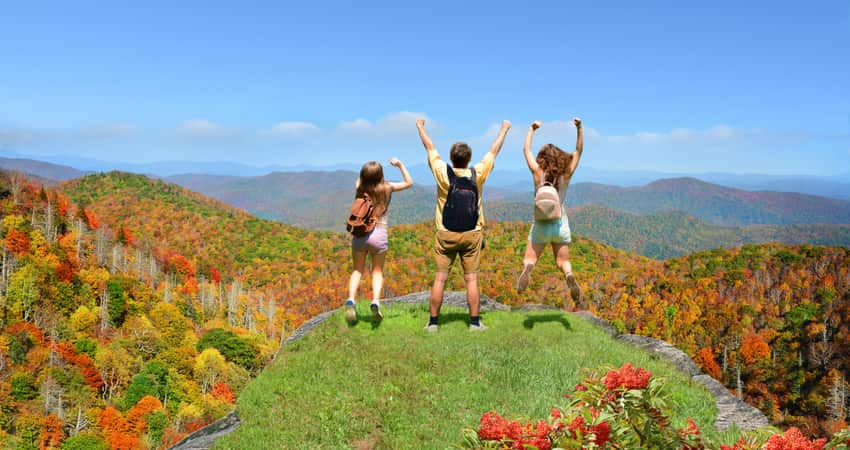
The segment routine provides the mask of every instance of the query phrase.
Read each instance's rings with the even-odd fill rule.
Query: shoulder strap
[[[453,167],[449,164],[446,165],[449,182],[451,184],[454,182],[457,177],[455,173],[454,172]]]
[[[477,177],[476,172],[473,165],[473,167],[470,167],[469,169],[471,173],[471,180],[474,186],[477,188]]]

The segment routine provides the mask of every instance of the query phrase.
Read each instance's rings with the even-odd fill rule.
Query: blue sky
[[[34,156],[69,155],[114,161],[147,162],[168,160],[233,161],[260,165],[331,164],[400,157],[411,164],[425,161],[412,122],[419,113],[428,117],[437,145],[445,150],[454,140],[468,140],[477,152],[485,152],[495,124],[505,118],[515,123],[499,165],[522,168],[521,141],[531,120],[544,121],[536,146],[550,140],[569,149],[575,136],[567,121],[576,114],[584,119],[588,136],[584,163],[598,169],[685,172],[714,171],[828,175],[850,171],[850,3],[844,0],[815,2],[609,2],[464,2],[267,2],[137,2],[132,6],[81,2],[21,2],[3,5],[0,25],[0,153]]]

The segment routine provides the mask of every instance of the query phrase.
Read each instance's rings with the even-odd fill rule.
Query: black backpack
[[[470,168],[471,173],[471,177],[458,177],[451,166],[447,164],[447,170],[449,181],[449,187],[447,197],[443,211],[443,225],[448,231],[462,232],[472,230],[476,228],[479,216],[478,205],[478,199],[479,195],[478,191],[476,175],[474,168]]]

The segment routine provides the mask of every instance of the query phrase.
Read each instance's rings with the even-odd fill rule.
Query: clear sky
[[[454,140],[468,140],[476,153],[484,152],[499,120],[510,119],[514,125],[499,166],[521,168],[521,141],[532,119],[545,122],[536,146],[550,140],[569,149],[575,136],[567,121],[576,114],[585,120],[587,139],[584,163],[598,169],[700,172],[712,171],[826,175],[850,172],[850,3],[846,0],[805,2],[798,1],[493,2],[229,2],[6,2],[0,9],[0,150],[38,157],[58,154],[127,162],[175,160],[232,161],[262,165],[331,164],[400,157],[410,163],[425,162],[413,122],[418,114],[427,116],[437,144],[444,152]]]

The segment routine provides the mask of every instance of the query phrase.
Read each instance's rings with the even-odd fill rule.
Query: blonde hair
[[[558,190],[561,179],[567,172],[572,159],[573,155],[565,152],[552,143],[543,145],[536,156],[536,161],[538,165],[543,173],[543,180],[552,183]]]

